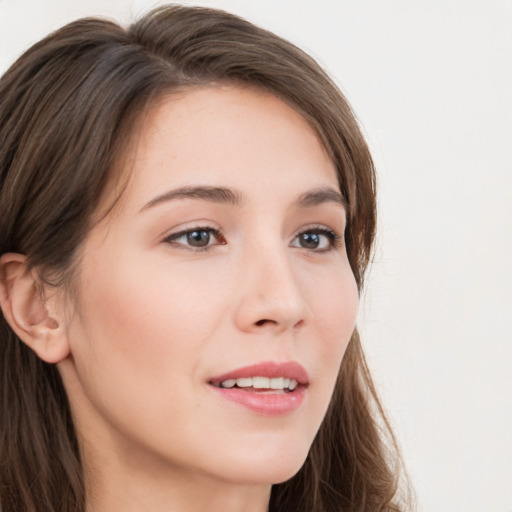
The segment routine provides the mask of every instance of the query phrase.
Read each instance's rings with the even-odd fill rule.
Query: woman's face
[[[202,475],[238,483],[276,483],[290,478],[302,465],[328,406],[344,351],[354,328],[359,296],[344,246],[345,211],[333,165],[312,129],[299,114],[273,95],[249,88],[212,86],[192,90],[160,101],[146,114],[126,168],[132,179],[113,213],[94,226],[81,249],[74,310],[66,327],[71,356],[59,363],[85,454],[85,462],[101,473],[105,467],[159,468],[184,475]]]

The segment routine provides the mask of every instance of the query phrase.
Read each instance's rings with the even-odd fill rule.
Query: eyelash
[[[209,234],[214,236],[217,240],[222,240],[216,245],[224,245],[227,243],[224,238],[220,230],[210,227],[200,226],[196,226],[170,235],[164,239],[164,241],[173,245],[181,246],[185,247],[189,250],[196,252],[204,252],[210,249],[213,244],[202,247],[198,247],[188,246],[184,244],[177,242],[179,239],[195,232],[205,232]]]
[[[309,227],[298,232],[294,237],[294,241],[299,237],[306,234],[313,235],[320,235],[325,236],[328,240],[328,247],[321,249],[309,249],[314,252],[319,253],[325,253],[335,249],[339,249],[342,244],[342,237],[332,230],[321,226],[312,226],[314,227]],[[308,248],[304,247],[298,247],[304,249],[308,250]]]
[[[212,227],[202,226],[196,226],[170,235],[165,238],[164,242],[185,248],[194,252],[204,252],[210,250],[213,245],[224,245],[227,243],[221,231]],[[299,237],[306,234],[313,235],[324,235],[328,240],[329,245],[327,248],[319,249],[314,248],[310,249],[303,247],[297,247],[303,249],[310,250],[317,253],[325,253],[335,249],[339,249],[342,244],[342,237],[332,230],[319,226],[313,226],[296,233],[293,239],[295,241]],[[190,235],[195,232],[199,233],[203,232],[213,236],[220,241],[216,244],[209,244],[205,246],[194,247],[184,243],[176,242],[181,238]]]

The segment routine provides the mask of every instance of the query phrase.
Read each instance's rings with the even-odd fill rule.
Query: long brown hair
[[[130,134],[140,114],[157,97],[183,88],[217,82],[236,82],[266,89],[296,109],[314,128],[337,167],[340,188],[348,202],[347,253],[360,291],[370,258],[375,231],[375,178],[372,160],[351,109],[342,94],[316,62],[292,44],[233,15],[220,11],[196,7],[168,6],[151,12],[125,30],[111,21],[87,18],[67,25],[30,48],[0,79],[0,253],[13,252],[25,254],[31,267],[37,269],[42,278],[56,286],[66,282],[72,274],[78,248],[86,236],[101,194],[123,155]],[[85,495],[78,443],[64,387],[55,366],[43,362],[17,337],[0,314],[0,501],[3,512],[85,512]],[[330,407],[302,469],[289,481],[272,487],[270,511],[316,512],[401,511],[397,498],[398,473],[396,444],[373,387],[356,331],[345,354]]]

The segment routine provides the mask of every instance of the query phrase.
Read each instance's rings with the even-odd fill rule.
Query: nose
[[[308,321],[310,310],[290,261],[288,252],[293,249],[282,247],[277,250],[271,250],[268,246],[265,250],[261,250],[240,262],[237,281],[238,299],[235,314],[235,323],[241,331],[252,333],[261,333],[266,330],[276,334],[289,330],[293,330],[303,327]]]

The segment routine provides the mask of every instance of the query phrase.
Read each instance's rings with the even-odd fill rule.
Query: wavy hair
[[[350,107],[335,84],[313,59],[289,42],[234,15],[211,9],[170,5],[154,10],[127,28],[102,19],[82,19],[65,26],[28,49],[0,80],[0,254],[11,252],[26,254],[29,264],[54,284],[69,281],[78,249],[87,234],[100,197],[124,153],[137,120],[156,98],[179,90],[217,82],[245,84],[271,92],[299,112],[315,130],[336,166],[341,191],[348,203],[346,241],[351,267],[361,292],[365,272],[371,257],[376,224],[375,171],[369,151]],[[85,491],[79,448],[66,393],[56,367],[40,360],[13,332],[0,314],[0,501],[3,512],[85,512]],[[292,479],[272,487],[270,506],[271,512],[402,511],[398,498],[400,459],[394,437],[378,399],[355,331],[346,352],[330,407],[302,468]]]

